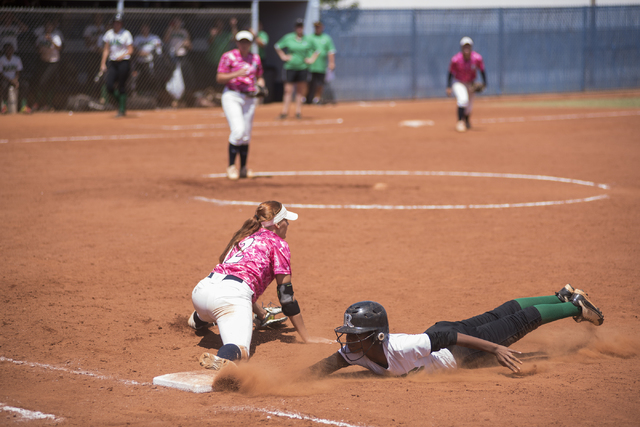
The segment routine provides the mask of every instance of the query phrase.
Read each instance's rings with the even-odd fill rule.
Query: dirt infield
[[[0,425],[180,425],[377,426],[400,425],[638,425],[640,392],[640,322],[637,311],[640,249],[640,110],[633,108],[526,107],[531,100],[639,96],[636,92],[515,98],[482,98],[477,101],[473,129],[463,135],[454,131],[454,100],[360,103],[305,108],[303,120],[276,121],[280,105],[261,106],[257,112],[249,162],[255,172],[325,171],[317,175],[267,176],[234,182],[205,175],[225,172],[228,129],[220,109],[140,111],[118,120],[110,113],[58,113],[0,117],[0,245],[2,256],[0,350]],[[254,210],[253,206],[216,204],[210,201],[281,201],[301,216],[289,229],[294,283],[307,327],[312,334],[332,338],[348,304],[369,298],[386,306],[392,332],[420,333],[437,320],[456,320],[483,312],[513,298],[551,294],[568,282],[587,291],[606,316],[601,328],[567,319],[542,327],[513,346],[528,354],[522,376],[499,367],[393,379],[376,378],[355,366],[322,381],[296,380],[290,374],[336,351],[338,346],[301,344],[289,322],[283,330],[255,332],[251,360],[243,369],[242,392],[197,394],[151,385],[155,375],[200,369],[197,357],[222,345],[216,329],[195,333],[187,325],[192,287],[210,271],[231,235]],[[403,171],[407,174],[345,175],[326,171]],[[16,408],[50,416],[28,421]],[[261,300],[277,302],[275,289],[269,288]],[[483,174],[419,174],[433,171]]]

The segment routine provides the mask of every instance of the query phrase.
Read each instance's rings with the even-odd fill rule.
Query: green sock
[[[106,101],[108,93],[107,90],[106,85],[102,85],[101,90],[101,98],[105,100]]]
[[[127,96],[126,94],[122,94],[120,95],[119,104],[119,111],[122,113],[124,113],[126,109],[126,104]]]
[[[577,316],[581,313],[581,309],[570,302],[555,304],[549,304],[535,305],[534,307],[540,312],[543,324],[569,317]]]
[[[557,304],[561,303],[558,297],[554,295],[549,295],[551,296],[547,296],[524,298],[514,299],[520,306],[523,309],[531,306],[547,304]]]

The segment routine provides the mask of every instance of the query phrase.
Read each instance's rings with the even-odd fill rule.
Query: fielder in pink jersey
[[[192,300],[195,310],[188,320],[189,326],[195,329],[205,328],[215,322],[218,326],[223,345],[215,356],[205,352],[200,358],[200,363],[208,369],[218,370],[236,360],[248,360],[254,322],[254,312],[263,325],[271,321],[281,321],[274,316],[281,313],[289,317],[295,329],[305,343],[334,343],[335,341],[319,337],[310,336],[306,329],[298,303],[294,296],[291,280],[290,249],[285,239],[290,221],[297,219],[298,215],[288,211],[281,203],[274,201],[260,203],[254,215],[244,223],[241,229],[236,232],[220,257],[220,262],[206,278],[199,282],[192,292]],[[264,308],[257,304],[258,299],[275,278],[277,285],[277,293],[281,306]]]
[[[473,40],[469,37],[463,37],[460,42],[461,51],[451,58],[447,83],[447,96],[451,96],[452,91],[456,98],[458,110],[458,120],[456,126],[456,131],[463,132],[471,127],[469,118],[472,110],[474,92],[473,85],[479,71],[483,80],[482,91],[486,85],[486,76],[484,64],[482,56],[473,50]]]
[[[223,54],[219,63],[216,79],[218,83],[225,85],[221,99],[222,107],[230,127],[229,144],[228,148],[229,156],[229,163],[227,169],[227,178],[234,180],[253,176],[251,172],[247,167],[248,152],[256,103],[255,95],[257,91],[256,85],[264,87],[263,68],[259,55],[250,52],[253,39],[252,33],[245,31],[240,31],[235,35],[237,48]],[[240,169],[235,165],[238,154],[240,158]]]

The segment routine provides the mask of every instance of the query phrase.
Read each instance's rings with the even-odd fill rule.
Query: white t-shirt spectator
[[[9,60],[5,54],[0,59],[0,71],[7,79],[12,80],[16,77],[16,73],[23,70],[23,66],[22,62],[20,58],[14,54]]]
[[[57,63],[60,59],[60,48],[62,45],[62,39],[60,35],[54,31],[50,34],[48,39],[46,34],[40,35],[37,40],[36,43],[39,49],[41,59],[45,62],[50,63]]]
[[[134,47],[138,50],[139,54],[139,61],[141,62],[148,63],[153,61],[153,54],[161,55],[162,49],[162,41],[156,34],[150,34],[146,36],[142,35],[137,35],[134,39],[133,43]]]

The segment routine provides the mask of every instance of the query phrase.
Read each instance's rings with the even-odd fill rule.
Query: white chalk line
[[[283,171],[279,172],[257,172],[253,175],[266,177],[273,176],[444,176],[522,179],[567,183],[604,189],[610,189],[608,185],[588,181],[541,175],[448,171]],[[386,210],[451,210],[474,209],[497,209],[561,205],[588,202],[607,199],[609,195],[601,195],[583,198],[565,200],[515,203],[489,204],[425,205],[388,205],[374,204],[370,205],[348,204],[305,204],[287,203],[287,206],[294,208],[327,209]],[[255,206],[261,202],[248,201],[222,200],[197,196],[193,199],[223,206],[228,205]],[[212,174],[204,176],[210,178],[226,178],[226,174]]]
[[[65,420],[63,417],[57,417],[51,414],[47,414],[37,411],[26,410],[26,409],[8,406],[0,402],[0,411],[5,411],[17,413],[22,419],[31,420],[50,420],[58,422]]]
[[[89,376],[97,379],[115,381],[127,385],[136,385],[145,386],[152,385],[151,383],[143,382],[139,382],[132,380],[124,380],[88,371],[78,370],[74,370],[67,368],[33,362],[20,361],[0,356],[0,362],[9,362],[18,365],[22,365],[56,371],[61,371],[77,375]]]
[[[249,407],[224,407],[219,410],[226,410],[236,412],[248,411],[264,413],[270,415],[292,419],[296,419],[305,421],[309,421],[321,424],[330,425],[341,427],[363,427],[363,424],[351,424],[340,421],[334,421],[315,417],[293,412],[287,412],[270,410],[261,408]]]
[[[153,383],[142,382],[142,383],[132,380],[123,380],[87,371],[78,371],[46,364],[16,360],[0,356],[0,362],[5,362],[56,371],[61,371],[72,374],[89,376],[96,379],[116,381],[128,385],[153,386]],[[259,408],[245,407],[239,407],[235,408],[224,408],[232,411],[237,410],[248,410],[266,413],[272,415],[315,422],[318,423],[343,427],[358,427],[358,426],[342,422],[333,421],[295,413],[268,410]],[[10,407],[0,403],[0,410],[5,410],[19,413],[22,417],[31,417],[31,419],[50,419],[58,421],[65,419],[56,417],[54,415],[31,411],[19,408]]]
[[[107,141],[116,141],[160,139],[168,139],[211,138],[228,137],[229,131],[221,131],[219,132],[204,132],[176,133],[127,134],[121,135],[96,135],[84,136],[24,138],[11,140],[5,139],[0,139],[0,144],[16,143],[40,143],[63,142],[84,142]],[[351,133],[376,132],[385,128],[381,127],[357,127],[353,128],[333,129],[322,129],[276,130],[270,131],[260,130],[252,132],[253,136],[287,135],[302,135]]]
[[[608,112],[586,113],[574,114],[552,115],[537,116],[529,117],[492,118],[482,119],[477,119],[476,122],[485,124],[500,123],[529,122],[570,120],[596,118],[623,117],[640,115],[640,110],[636,110],[632,111],[622,111]]]
[[[254,122],[252,128],[271,127],[291,127],[311,125],[322,125],[341,124],[345,121],[341,118],[336,119],[314,120],[284,121]],[[228,129],[228,125],[225,121],[224,123],[206,124],[178,125],[163,125],[158,128],[162,130],[185,130],[208,129],[216,129],[221,128]]]

